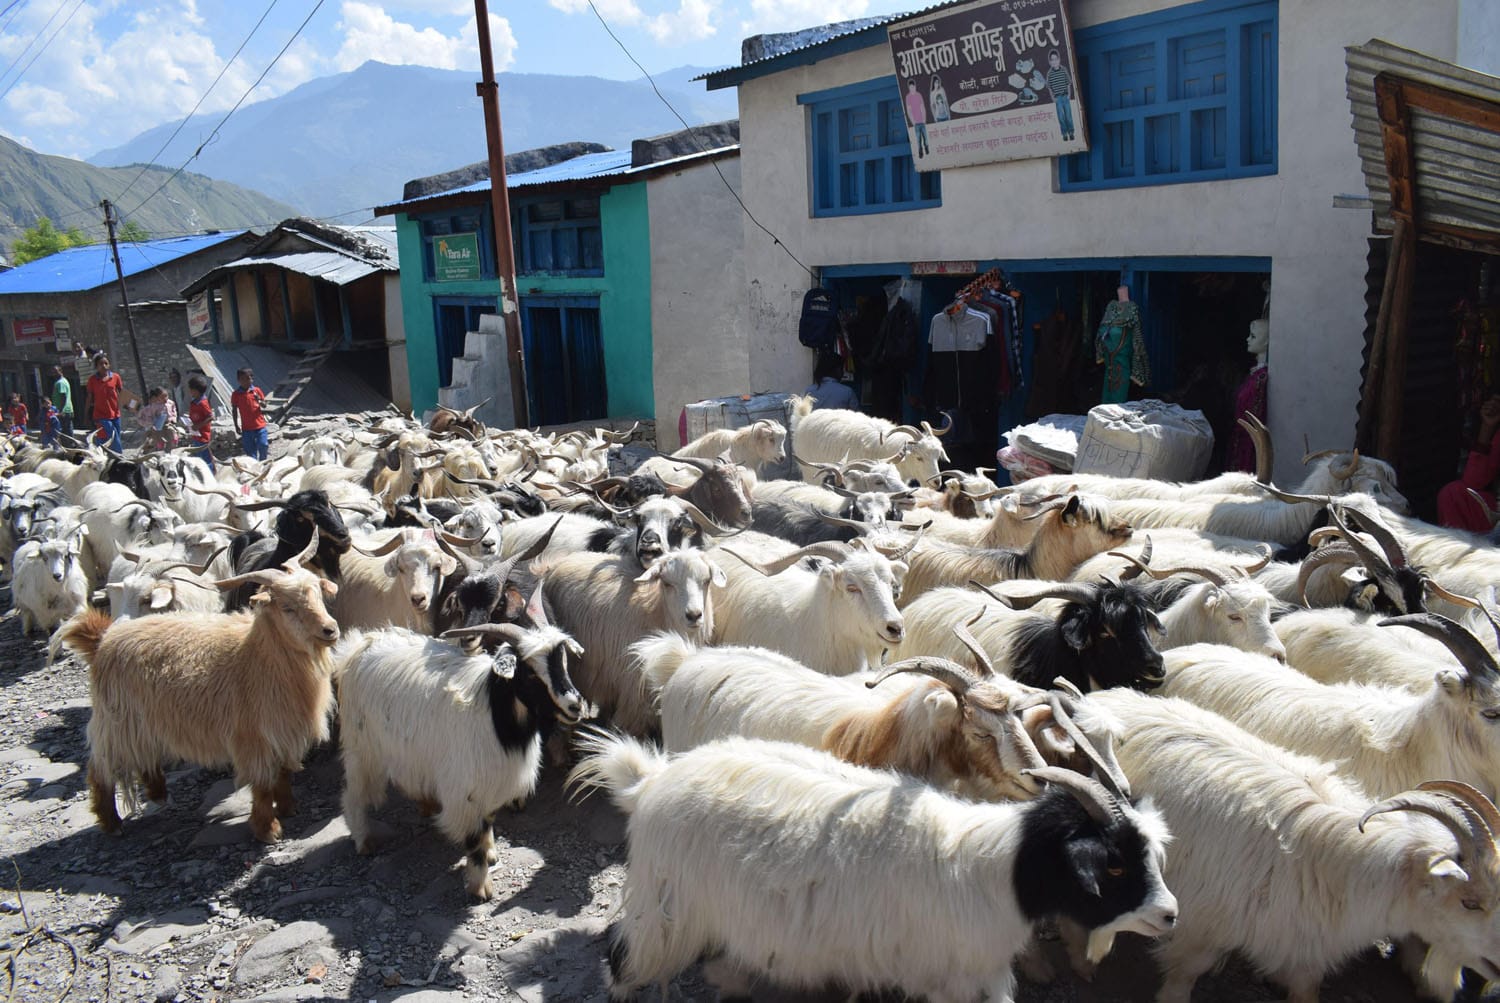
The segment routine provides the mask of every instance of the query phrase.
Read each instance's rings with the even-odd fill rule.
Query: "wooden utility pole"
[[[115,229],[116,221],[114,216],[112,203],[106,199],[100,203],[105,215],[105,222],[124,308],[130,347],[137,374],[140,393],[145,396],[147,388],[130,307],[128,292],[118,251]]]
[[[500,283],[500,305],[505,328],[514,413],[515,428],[525,427],[529,422],[522,339],[504,158],[498,88],[494,73],[487,0],[475,0],[475,7],[481,64],[482,80],[476,86],[476,91],[483,101],[491,190],[492,225],[494,234],[497,276]]]

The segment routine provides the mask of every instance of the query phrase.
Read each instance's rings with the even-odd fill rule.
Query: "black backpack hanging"
[[[817,351],[830,353],[835,351],[839,327],[834,296],[830,290],[818,286],[804,294],[799,325],[799,340],[801,344]]]

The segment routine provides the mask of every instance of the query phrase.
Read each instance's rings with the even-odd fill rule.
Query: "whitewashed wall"
[[[944,171],[942,207],[909,212],[822,219],[809,218],[808,120],[797,95],[893,74],[887,47],[872,47],[740,85],[742,164],[746,203],[804,262],[813,266],[943,259],[1229,255],[1272,258],[1271,424],[1277,441],[1300,444],[1304,430],[1325,446],[1352,442],[1363,331],[1365,255],[1371,220],[1367,211],[1331,208],[1335,194],[1364,192],[1345,87],[1344,47],[1378,37],[1446,59],[1456,58],[1460,0],[1357,0],[1282,0],[1279,10],[1278,175],[1266,177],[1089,192],[1057,193],[1053,160],[1033,160]],[[805,386],[811,355],[796,342],[796,320],[808,277],[763,231],[744,227],[752,379],[756,385],[788,390]],[[1074,0],[1070,7],[1075,29],[1178,5],[1160,0]],[[1296,480],[1296,449],[1283,449],[1277,478]]]
[[[406,340],[399,274],[387,275],[384,286],[384,311],[392,400],[400,409],[409,411],[412,405],[409,374],[406,351]]]
[[[742,212],[710,163],[699,163],[648,181],[647,196],[652,253],[651,289],[653,376],[658,448],[669,451],[677,448],[677,420],[683,405],[700,399],[742,393],[767,387],[752,381],[745,329],[746,282],[741,224]],[[737,189],[741,183],[739,158],[727,157],[717,163],[726,181]]]

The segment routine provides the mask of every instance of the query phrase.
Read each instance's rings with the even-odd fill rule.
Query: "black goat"
[[[100,474],[100,481],[125,485],[141,500],[151,500],[145,480],[143,464],[139,462],[110,456]]]
[[[310,543],[315,527],[318,533],[318,548],[309,562],[331,580],[339,580],[339,556],[349,550],[351,542],[347,526],[322,490],[301,491],[287,499],[270,500],[235,506],[244,512],[282,508],[275,521],[275,537],[256,539],[247,545],[238,542],[249,534],[243,534],[231,546],[237,576],[279,566],[301,552]],[[257,587],[253,583],[237,589],[228,596],[227,609],[243,609]]]
[[[803,546],[819,542],[848,542],[861,535],[859,529],[842,521],[833,523],[830,514],[807,504],[769,499],[762,499],[755,504],[750,528]]]
[[[457,628],[476,627],[486,623],[514,623],[526,627],[537,626],[527,612],[528,597],[536,594],[538,580],[527,565],[547,547],[561,518],[525,551],[506,559],[484,564],[457,552],[451,552],[460,562],[462,573],[445,577],[434,606],[436,633]],[[551,605],[542,595],[543,608],[550,623],[552,614]]]

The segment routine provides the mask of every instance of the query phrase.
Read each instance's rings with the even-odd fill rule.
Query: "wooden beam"
[[[308,276],[308,281],[312,289],[312,295],[314,307],[318,344],[322,345],[326,339],[326,326],[324,313],[322,307],[317,280]]]
[[[1406,219],[1396,218],[1395,223],[1396,234],[1391,238],[1387,251],[1387,260],[1365,378],[1360,398],[1356,435],[1356,446],[1368,453],[1376,448],[1379,413],[1378,407],[1383,390],[1384,360],[1387,346],[1392,304],[1401,257],[1408,245],[1404,235],[1411,225]]]
[[[1399,265],[1390,307],[1379,416],[1378,455],[1399,468],[1402,426],[1404,414],[1410,309],[1416,270],[1416,227],[1410,224],[1402,228]]]
[[[290,343],[296,340],[293,312],[290,299],[289,284],[287,274],[287,269],[279,269],[280,285],[283,303],[283,310],[286,340]]]
[[[1404,90],[1408,82],[1383,72],[1375,76],[1374,85],[1377,109],[1381,125],[1382,140],[1392,205],[1392,216],[1415,222],[1415,165],[1410,132],[1410,116]]]
[[[237,292],[238,274],[231,271],[228,285],[230,312],[235,343],[239,343],[243,341]]]
[[[1483,130],[1500,133],[1500,103],[1415,81],[1403,78],[1400,82],[1406,106]]]
[[[253,272],[259,318],[261,340],[270,341],[268,310],[267,311],[264,275],[259,269]]]
[[[343,346],[347,349],[353,342],[352,318],[349,305],[346,286],[339,286],[340,309],[342,322]]]
[[[1424,222],[1419,237],[1424,241],[1492,255],[1500,254],[1500,233],[1455,225]]]

